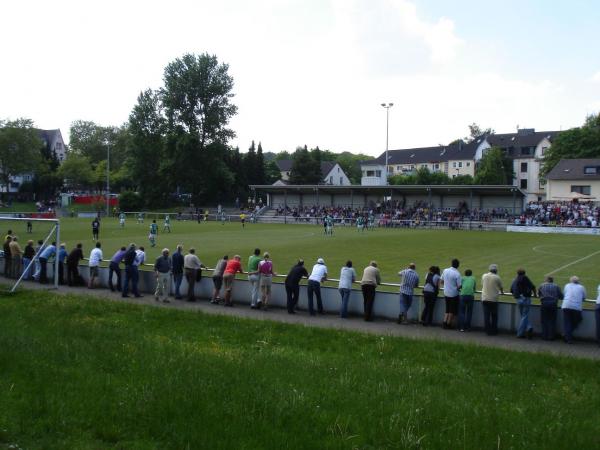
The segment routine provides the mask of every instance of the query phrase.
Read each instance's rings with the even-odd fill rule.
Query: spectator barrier
[[[504,295],[505,300],[498,303],[498,330],[502,332],[515,333],[520,321],[520,316],[517,304],[512,301],[512,296]],[[373,312],[373,316],[396,321],[399,313],[399,293],[377,291]],[[596,336],[594,309],[583,309],[583,320],[574,334],[576,339],[595,340]],[[246,276],[238,275],[233,288],[232,299],[238,305],[249,306],[251,288]],[[341,302],[337,287],[322,286],[321,290],[324,310],[330,314],[338,314]],[[270,305],[279,308],[286,308],[286,294],[284,284],[284,276],[276,276],[277,280],[273,282]],[[211,275],[213,269],[204,269],[202,279],[195,286],[195,296],[202,299],[208,299],[212,296],[213,285]],[[156,282],[155,272],[141,269],[138,288],[141,293],[153,295],[155,290]],[[350,315],[363,316],[363,300],[360,286],[357,282],[351,293],[348,310]],[[419,320],[424,304],[422,295],[415,293],[412,307],[408,314],[408,320],[415,322]],[[472,328],[483,330],[483,310],[481,301],[475,301],[472,320]],[[537,335],[541,332],[540,305],[532,304],[530,309],[529,318]],[[433,324],[441,326],[445,310],[444,298],[440,296],[436,302]],[[306,312],[308,308],[306,284],[301,284],[298,308]],[[99,271],[99,285],[104,288],[108,288],[108,267],[101,267]],[[558,310],[557,319],[557,333],[562,334],[563,325],[562,312]],[[81,275],[87,282],[89,278],[88,265],[81,265],[79,269]],[[184,297],[187,292],[187,284],[184,276],[180,291]],[[383,287],[399,288],[398,283],[382,283]],[[48,278],[53,277],[53,265],[48,264]],[[174,290],[172,281],[169,288],[172,295]],[[589,305],[595,302],[585,300]],[[337,283],[337,279],[328,280]],[[4,264],[2,260],[0,273]],[[146,264],[147,268],[153,267]],[[116,284],[116,276],[113,280]]]

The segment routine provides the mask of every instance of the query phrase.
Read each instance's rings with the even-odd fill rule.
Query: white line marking
[[[566,268],[571,266],[588,259],[600,253],[600,250],[586,256],[576,260],[572,262],[562,266],[546,274],[546,276],[552,275]]]
[[[538,253],[550,255],[552,256],[573,257],[578,256],[576,255],[569,255],[561,253],[556,253],[542,250],[540,249],[548,246],[546,245],[539,245],[532,248],[533,251]]]

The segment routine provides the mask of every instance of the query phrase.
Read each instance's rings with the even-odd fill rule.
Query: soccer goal
[[[3,240],[2,259],[2,272],[10,287],[9,292],[14,292],[25,278],[30,278],[44,276],[53,281],[53,287],[58,288],[60,271],[59,267],[60,231],[60,219],[52,219],[21,217],[5,217],[0,217],[0,234]],[[22,251],[19,256],[12,257],[13,250],[9,244],[16,238],[17,247]],[[53,242],[55,243],[54,252],[50,251],[47,258],[40,262],[40,257]],[[26,247],[33,244],[33,257],[24,258]],[[10,252],[10,256],[5,253]]]

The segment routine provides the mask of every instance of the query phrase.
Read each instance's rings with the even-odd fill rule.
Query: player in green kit
[[[125,219],[126,217],[124,213],[122,211],[119,215],[119,223],[121,228],[124,228],[125,226]]]
[[[158,229],[156,222],[156,220],[153,220],[150,226],[149,240],[152,247],[156,247],[156,240]]]
[[[171,232],[170,223],[170,216],[168,215],[166,215],[164,219],[163,232],[167,230],[169,234]]]
[[[357,221],[356,219],[357,230],[360,231],[364,231],[364,219],[362,216],[358,216]]]
[[[372,230],[374,227],[375,219],[374,215],[370,213],[368,217],[368,221],[367,225],[369,230]]]
[[[328,215],[326,218],[326,234],[331,235],[333,235],[333,219],[331,215]]]

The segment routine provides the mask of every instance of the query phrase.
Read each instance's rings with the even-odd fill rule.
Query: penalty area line
[[[545,275],[546,276],[552,275],[564,269],[588,259],[598,254],[600,254],[600,250],[571,262],[560,267],[550,272]]]

